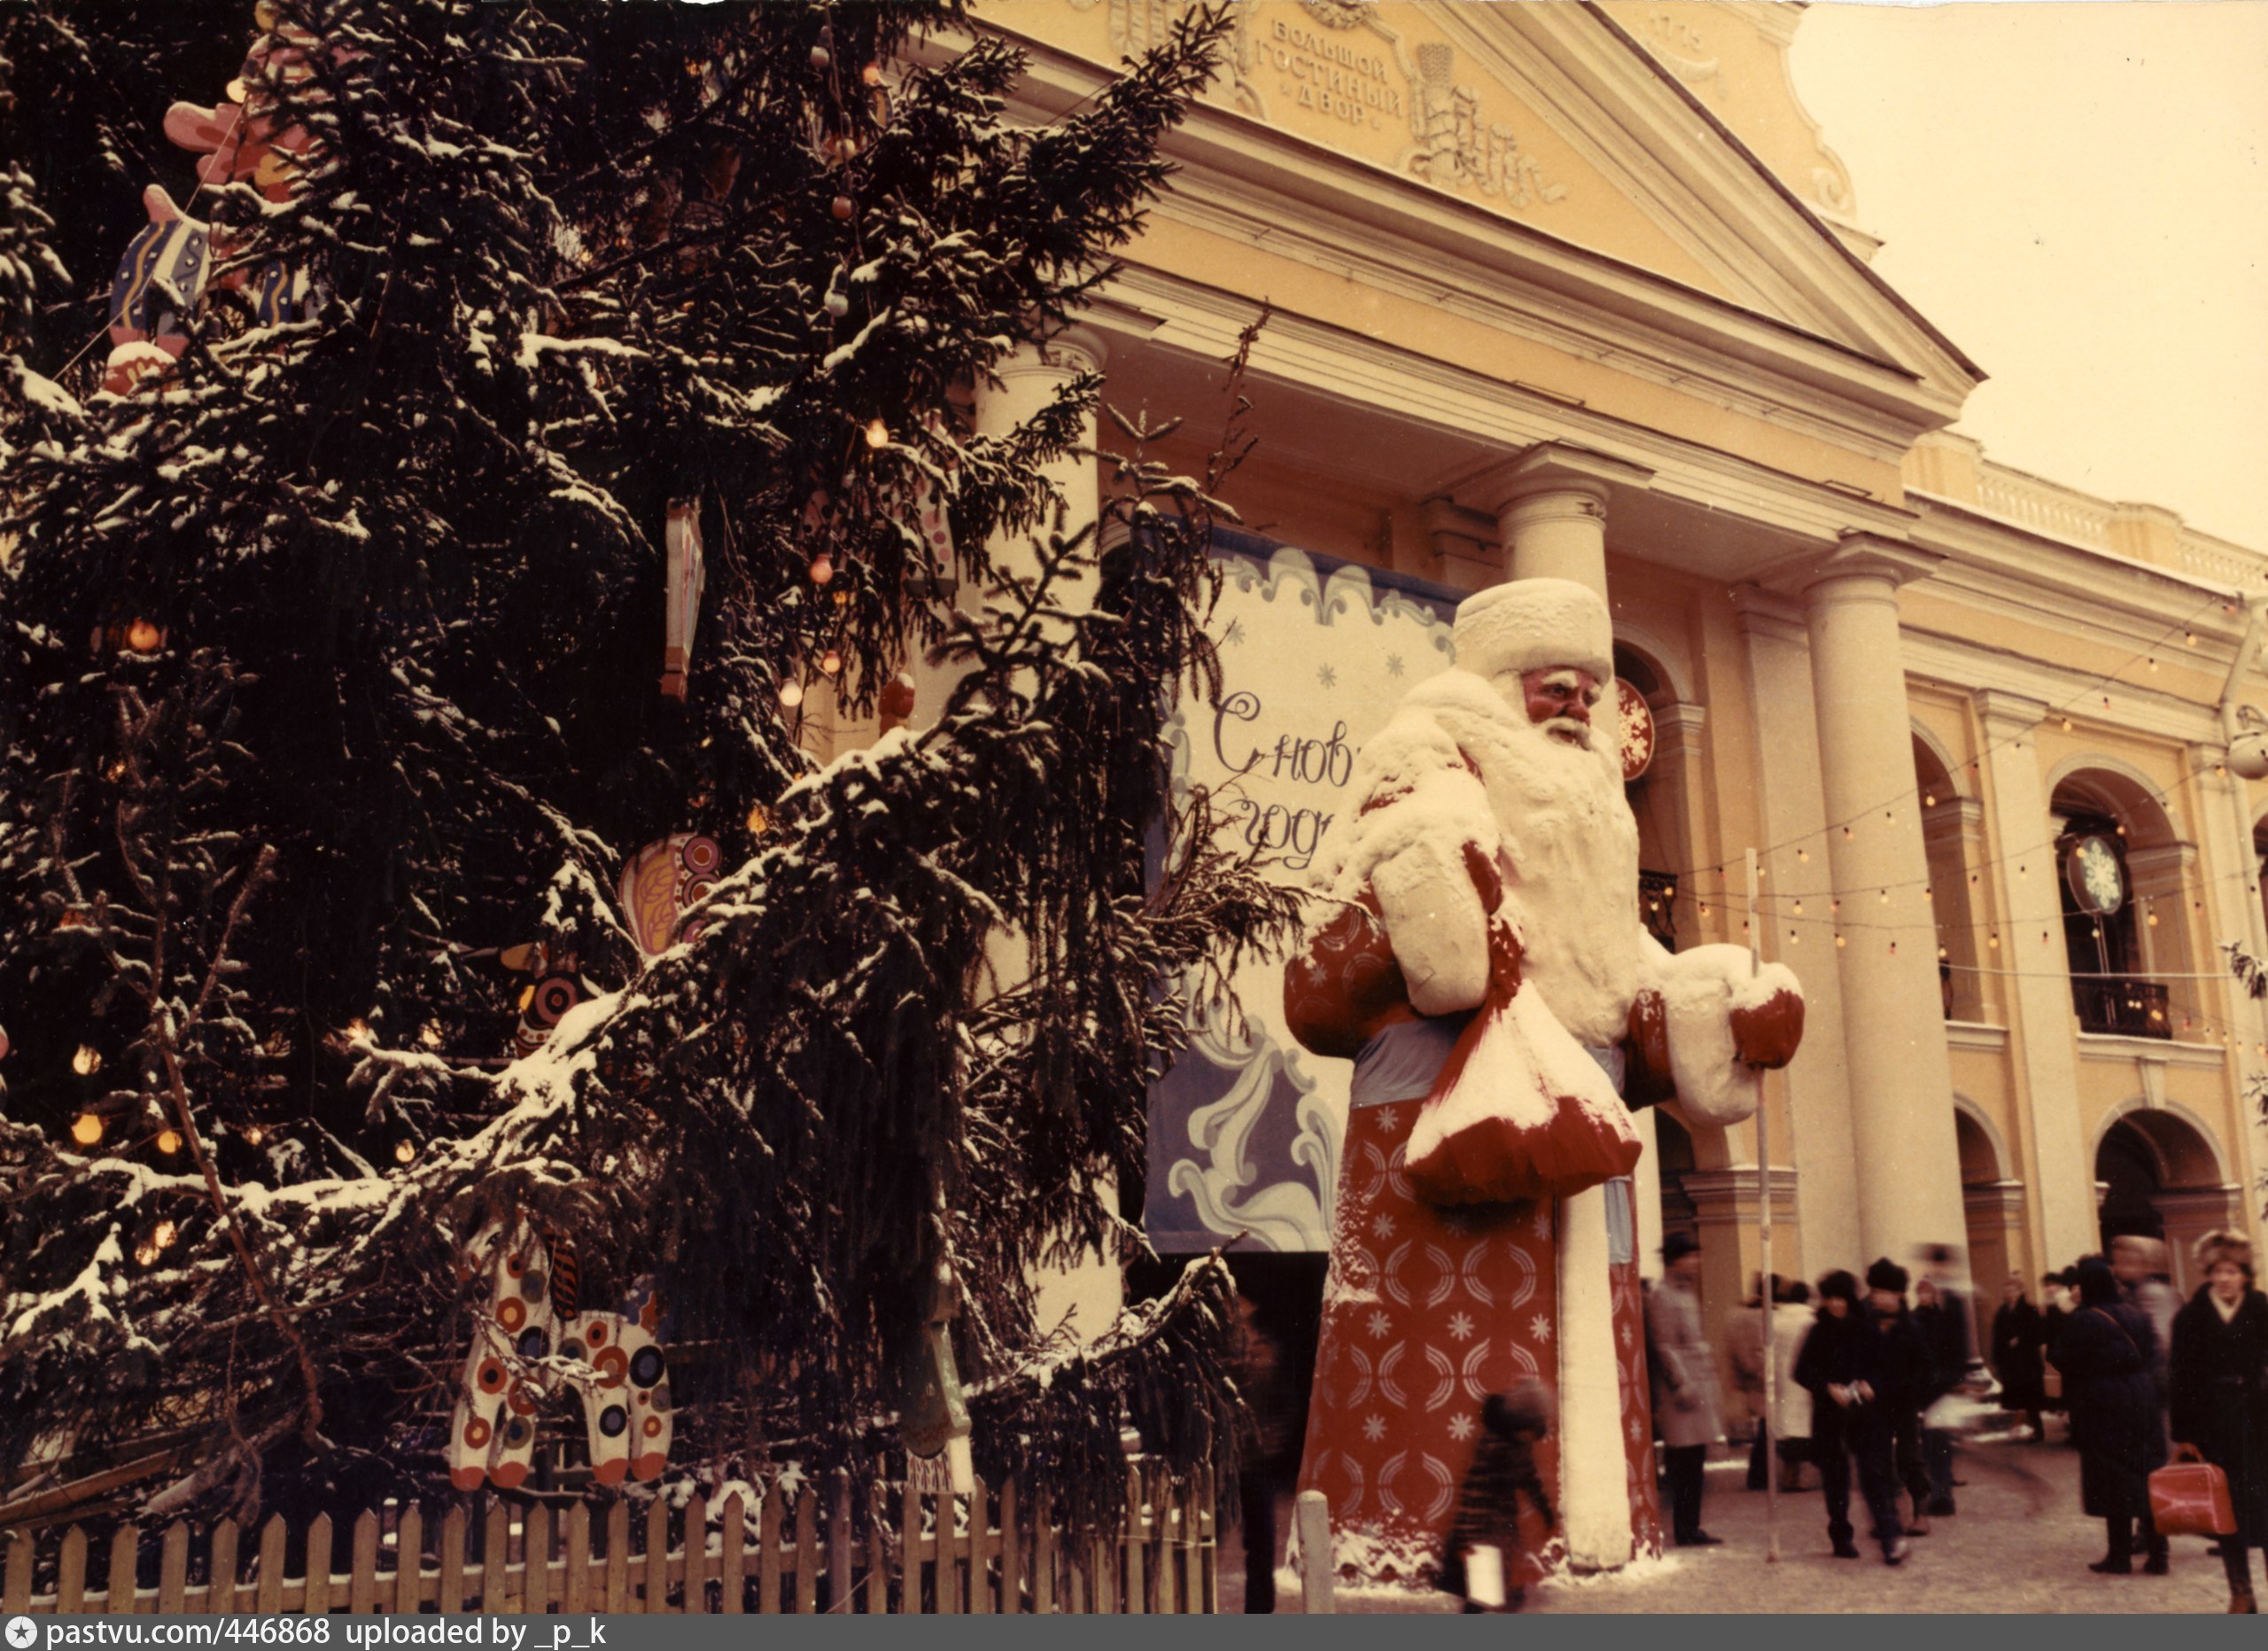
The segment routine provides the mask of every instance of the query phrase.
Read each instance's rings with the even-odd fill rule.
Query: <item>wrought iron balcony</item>
[[[2146,980],[2131,978],[2075,978],[2072,983],[2075,1009],[2083,1032],[2170,1040],[2173,1036],[2168,986]]]

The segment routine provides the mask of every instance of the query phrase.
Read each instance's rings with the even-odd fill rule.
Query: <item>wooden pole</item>
[[[1777,1439],[1776,1348],[1775,1343],[1772,1234],[1772,1202],[1767,1092],[1760,1081],[1756,1117],[1761,1320],[1761,1352],[1765,1398],[1763,1458],[1767,1481],[1767,1562],[1777,1562],[1780,1557],[1777,1515]],[[1749,945],[1751,979],[1759,972],[1761,933],[1758,911],[1759,872],[1757,850],[1751,846],[1745,855]]]

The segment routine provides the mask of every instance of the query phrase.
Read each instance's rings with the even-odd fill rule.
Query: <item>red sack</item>
[[[1449,1206],[1566,1197],[1632,1172],[1643,1149],[1629,1115],[1602,1071],[1519,979],[1519,947],[1500,918],[1490,924],[1491,979],[1487,1000],[1457,1040],[1409,1138],[1404,1166],[1413,1189],[1431,1204]]]
[[[2221,1468],[2202,1460],[2174,1463],[2152,1472],[2148,1477],[2148,1491],[2153,1523],[2160,1536],[2177,1534],[2225,1536],[2236,1532],[2237,1522],[2226,1476]]]

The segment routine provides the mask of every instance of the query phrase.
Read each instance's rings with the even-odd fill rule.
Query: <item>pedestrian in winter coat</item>
[[[1967,1304],[1958,1293],[1943,1289],[1934,1280],[1925,1277],[1918,1282],[1913,1318],[1926,1354],[1926,1377],[1921,1397],[1921,1445],[1929,1488],[1926,1514],[1934,1518],[1955,1513],[1953,1484],[1953,1435],[1949,1429],[1930,1426],[1927,1415],[1933,1406],[1964,1382],[1970,1353]]]
[[[2137,1522],[2148,1551],[2147,1571],[2165,1574],[2168,1546],[2151,1523],[2147,1483],[2148,1474],[2167,1458],[2152,1374],[2155,1340],[2147,1313],[2122,1298],[2115,1273],[2102,1257],[2089,1257],[2077,1267],[2080,1303],[2065,1325],[2050,1355],[2063,1375],[2074,1442],[2080,1452],[2083,1510],[2107,1522],[2108,1551],[2091,1569],[2105,1574],[2128,1575]]]
[[[2047,1408],[2061,1414],[2068,1411],[2060,1369],[2055,1367],[2052,1352],[2077,1303],[2075,1278],[2069,1269],[2047,1273],[2043,1281],[2045,1299],[2042,1312],[2043,1360],[2043,1396]]]
[[[1760,1285],[1744,1309],[1730,1317],[1726,1328],[1727,1354],[1731,1367],[1738,1407],[1751,1433],[1747,1488],[1755,1491],[1766,1489],[1767,1456],[1765,1444],[1770,1360],[1764,1343],[1764,1309]],[[1779,1282],[1776,1276],[1769,1282],[1776,1289]]]
[[[2159,1422],[2163,1429],[2170,1398],[2170,1361],[2171,1325],[2183,1303],[2164,1275],[2169,1265],[2169,1252],[2163,1240],[2142,1235],[2122,1235],[2112,1240],[2111,1264],[2124,1297],[2148,1316],[2155,1340],[2152,1372],[2159,1409]]]
[[[1648,1297],[1647,1312],[1657,1362],[1653,1402],[1655,1418],[1664,1444],[1674,1540],[1678,1546],[1715,1546],[1720,1542],[1700,1525],[1707,1447],[1722,1435],[1716,1362],[1705,1336],[1698,1285],[1701,1261],[1698,1240],[1685,1233],[1672,1233],[1663,1245],[1666,1275]]]
[[[1992,1370],[2001,1387],[2005,1407],[2024,1414],[2035,1439],[2044,1438],[2042,1382],[2045,1339],[2041,1315],[2026,1297],[2022,1275],[2012,1273],[2003,1286],[2004,1303],[1995,1312],[1990,1337]]]
[[[1927,1346],[1905,1300],[1909,1276],[1906,1269],[1883,1257],[1869,1266],[1867,1276],[1869,1315],[1881,1344],[1876,1398],[1892,1430],[1894,1471],[1912,1501],[1912,1515],[1906,1526],[1907,1535],[1929,1534],[1928,1509],[1932,1493],[1921,1437],[1920,1412],[1930,1400],[1931,1361]]]
[[[1798,1281],[1788,1285],[1784,1304],[1774,1317],[1775,1400],[1777,1408],[1778,1448],[1782,1491],[1795,1491],[1803,1489],[1802,1465],[1809,1460],[1813,1408],[1811,1393],[1795,1380],[1794,1369],[1814,1319],[1808,1286]]]
[[[1519,1527],[1519,1500],[1524,1496],[1539,1516],[1546,1532],[1557,1524],[1557,1515],[1534,1460],[1534,1450],[1550,1432],[1552,1413],[1551,1395],[1539,1379],[1528,1378],[1506,1393],[1490,1395],[1484,1402],[1480,1441],[1460,1492],[1439,1581],[1441,1590],[1465,1597],[1465,1612],[1518,1611],[1525,1600],[1525,1588],[1512,1582],[1525,1547]],[[1495,1548],[1503,1592],[1501,1604],[1474,1600],[1468,1558],[1476,1548]]]
[[[2200,1241],[2196,1253],[2207,1281],[2174,1319],[2171,1365],[2171,1426],[2177,1454],[2202,1459],[2223,1468],[2238,1517],[2239,1531],[2222,1538],[2221,1548],[2230,1583],[2232,1612],[2257,1613],[2256,1597],[2251,1585],[2249,1550],[2259,1546],[2268,1553],[2268,1297],[2255,1288],[2250,1243],[2233,1233],[2213,1233]]]
[[[1811,1396],[1810,1457],[1820,1470],[1833,1554],[1839,1558],[1860,1558],[1848,1514],[1854,1459],[1861,1492],[1873,1521],[1872,1537],[1879,1543],[1886,1564],[1899,1564],[1908,1552],[1897,1506],[1892,1469],[1893,1421],[1880,1396],[1882,1341],[1860,1301],[1859,1281],[1848,1272],[1836,1271],[1820,1280],[1820,1308],[1794,1362],[1793,1380]]]

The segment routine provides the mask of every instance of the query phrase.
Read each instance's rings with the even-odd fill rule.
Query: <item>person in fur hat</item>
[[[1907,1304],[1908,1271],[1887,1258],[1879,1258],[1868,1269],[1868,1314],[1878,1343],[1875,1402],[1891,1440],[1894,1475],[1908,1493],[1913,1507],[1904,1530],[1913,1536],[1928,1535],[1931,1488],[1922,1443],[1921,1411],[1930,1400],[1932,1363],[1927,1343]]]
[[[2166,1446],[2159,1420],[2153,1367],[2155,1336],[2147,1312],[2124,1300],[2109,1262],[2092,1255],[2076,1267],[2080,1301],[2061,1332],[2052,1357],[2063,1375],[2073,1441],[2080,1455],[2083,1511],[2106,1521],[2107,1554],[2089,1569],[2107,1575],[2130,1575],[2136,1524],[2140,1524],[2149,1574],[2165,1574],[2169,1564],[2168,1545],[2151,1522],[2147,1476],[2166,1460]]]
[[[2170,1367],[2171,1421],[2177,1458],[2210,1461],[2225,1472],[2240,1529],[2219,1544],[2231,1589],[2231,1612],[2257,1613],[2249,1555],[2252,1547],[2268,1549],[2268,1299],[2255,1285],[2251,1243],[2236,1233],[2215,1232],[2200,1240],[2194,1254],[2206,1281],[2174,1318]]]
[[[1478,1445],[1482,1397],[1535,1374],[1554,1390],[1560,1416],[1555,1501],[1566,1556],[1583,1567],[1612,1567],[1657,1544],[1630,1173],[1640,1148],[1628,1108],[1670,1096],[1706,1122],[1728,1125],[1754,1112],[1763,1070],[1787,1063],[1801,1035],[1802,995],[1792,974],[1727,945],[1666,954],[1640,922],[1636,826],[1625,799],[1614,714],[1612,619],[1601,596],[1573,580],[1516,580],[1465,598],[1454,621],[1455,666],[1416,685],[1359,756],[1349,786],[1355,810],[1317,865],[1337,911],[1307,953],[1285,968],[1285,1019],[1309,1050],[1355,1060],[1301,1485],[1330,1501],[1336,1571],[1366,1582],[1423,1585],[1437,1567],[1457,1487]]]
[[[1860,1487],[1873,1523],[1871,1533],[1888,1564],[1900,1564],[1909,1552],[1897,1504],[1892,1463],[1895,1422],[1881,1397],[1883,1339],[1861,1305],[1859,1281],[1839,1269],[1819,1281],[1820,1309],[1795,1363],[1795,1380],[1812,1394],[1811,1453],[1821,1472],[1832,1552],[1837,1558],[1860,1558],[1849,1514],[1853,1459],[1857,1465]]]

